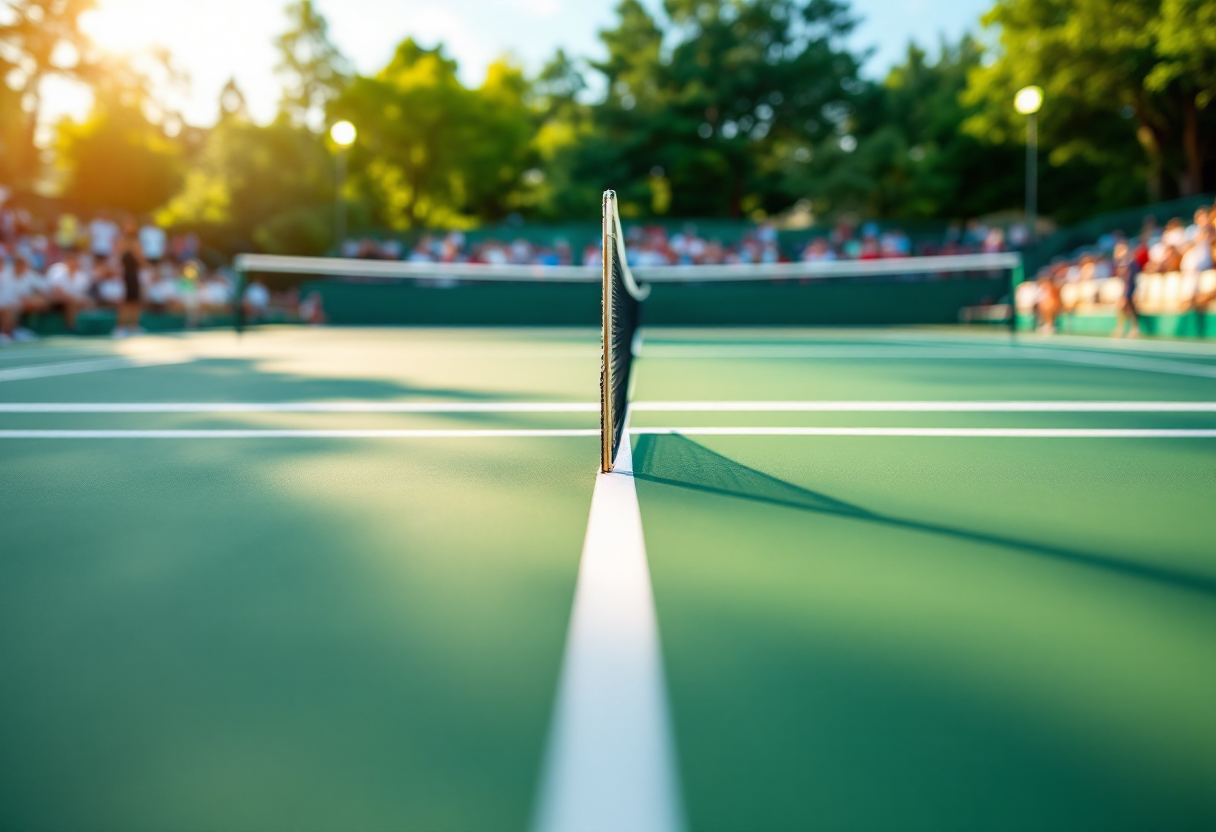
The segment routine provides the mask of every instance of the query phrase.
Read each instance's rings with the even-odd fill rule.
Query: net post
[[[613,467],[612,450],[614,439],[613,389],[611,353],[613,338],[612,301],[612,259],[616,254],[614,223],[614,210],[615,191],[604,191],[602,206],[602,350],[601,385],[601,473],[610,473]]]

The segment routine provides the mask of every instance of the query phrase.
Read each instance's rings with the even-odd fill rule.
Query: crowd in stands
[[[192,234],[169,234],[150,217],[139,219],[104,211],[85,219],[63,212],[50,224],[40,224],[28,213],[7,203],[5,190],[0,187],[0,344],[36,338],[27,324],[32,316],[58,311],[69,330],[75,331],[82,312],[110,308],[116,313],[115,338],[141,333],[141,314],[146,311],[178,314],[191,327],[208,315],[233,312],[235,292],[231,276],[205,267],[199,257],[199,240]],[[1119,333],[1138,334],[1141,314],[1205,310],[1216,301],[1216,205],[1159,226],[1150,216],[1136,237],[1112,233],[1070,257],[1057,259],[1040,270],[1036,280],[1021,285],[1015,300],[1020,311],[1034,314],[1040,332],[1055,332],[1059,315],[1091,307],[1116,308],[1120,315]],[[803,233],[784,248],[776,227],[770,223],[755,224],[729,244],[703,234],[690,222],[673,233],[659,225],[629,224],[625,233],[630,264],[649,267],[865,260],[1020,250],[1027,241],[1025,226],[989,227],[974,220],[964,226],[952,226],[935,238],[913,240],[903,231],[869,222],[858,226],[843,223],[824,233]],[[599,266],[602,254],[597,239],[578,251],[563,237],[541,244],[519,237],[507,243],[491,238],[472,241],[461,231],[425,235],[409,246],[398,240],[346,239],[339,254],[352,258],[497,265]],[[249,284],[243,300],[245,314],[253,320],[278,307],[290,310],[290,317],[315,323],[325,321],[319,297],[273,296],[262,282]],[[1172,281],[1165,290],[1144,275],[1168,276]]]
[[[1161,228],[1153,218],[1147,218],[1139,234],[1131,239],[1118,232],[1103,236],[1096,245],[1069,258],[1060,258],[1039,270],[1036,281],[1019,287],[1018,308],[1033,311],[1040,332],[1055,333],[1060,315],[1090,306],[1115,307],[1120,315],[1115,334],[1136,337],[1140,331],[1140,316],[1145,313],[1182,313],[1207,310],[1216,300],[1216,205],[1197,209],[1189,220],[1174,217]]]
[[[115,338],[143,333],[139,321],[144,310],[184,315],[188,323],[196,323],[203,314],[231,311],[234,293],[231,280],[221,273],[208,270],[199,259],[198,240],[193,234],[169,235],[150,218],[142,220],[101,211],[86,222],[70,213],[61,214],[51,229],[41,228],[27,212],[6,204],[0,191],[0,344],[32,340],[36,337],[27,324],[30,317],[58,310],[70,331],[75,331],[82,311],[104,308],[116,310]]]
[[[690,222],[674,233],[659,225],[626,225],[626,248],[631,265],[647,267],[776,263],[798,261],[871,260],[914,256],[1006,251],[1023,247],[1027,237],[1024,226],[1015,226],[1008,231],[973,221],[964,226],[951,226],[941,237],[916,244],[900,229],[882,229],[874,222],[859,226],[843,223],[820,235],[814,235],[802,246],[782,248],[776,226],[764,222],[748,230],[735,242],[727,244],[699,233],[696,225]],[[557,237],[541,245],[520,237],[508,243],[493,239],[472,243],[463,232],[455,231],[444,234],[425,234],[410,248],[399,240],[347,239],[340,248],[340,255],[348,258],[472,264],[566,266],[572,265],[599,266],[602,257],[598,241],[589,243],[577,253],[566,238]]]

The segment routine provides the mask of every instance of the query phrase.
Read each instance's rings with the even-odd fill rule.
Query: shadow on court
[[[676,435],[641,435],[635,439],[634,459],[635,477],[642,480],[819,514],[841,517],[912,531],[938,535],[1004,548],[1033,556],[1056,559],[1203,595],[1216,596],[1216,579],[1176,570],[1165,569],[1102,554],[1073,549],[1030,540],[937,524],[882,514],[788,482],[737,462],[685,437]]]

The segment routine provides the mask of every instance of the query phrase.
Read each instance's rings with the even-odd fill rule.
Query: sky
[[[576,56],[598,56],[601,51],[596,32],[611,25],[617,0],[316,0],[316,5],[329,21],[334,41],[362,73],[372,73],[388,61],[396,44],[409,35],[428,46],[441,41],[459,62],[463,82],[478,85],[489,62],[508,53],[534,71],[559,47]],[[255,120],[271,119],[278,99],[273,38],[285,28],[284,0],[99,0],[99,8],[82,21],[86,30],[101,46],[116,51],[141,51],[153,46],[166,46],[191,79],[188,93],[175,102],[190,123],[205,125],[215,121],[219,90],[233,76],[243,91]],[[954,40],[965,31],[978,29],[979,16],[991,6],[992,0],[854,0],[854,9],[864,19],[851,41],[854,48],[874,48],[865,72],[879,78],[904,55],[909,39],[934,47],[942,35]],[[56,82],[46,89],[48,122],[64,114],[79,118],[88,110],[88,93]]]

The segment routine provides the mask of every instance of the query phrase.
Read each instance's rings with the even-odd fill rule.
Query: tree
[[[275,45],[280,57],[275,70],[284,82],[279,108],[293,123],[320,131],[327,106],[338,97],[349,80],[350,68],[348,61],[330,39],[327,20],[315,9],[312,0],[297,0],[286,7],[289,29],[275,39]]]
[[[594,182],[618,182],[623,211],[658,214],[664,195],[670,193],[670,205],[662,206],[676,214],[740,215],[780,210],[797,199],[783,173],[782,159],[842,128],[864,86],[858,77],[860,62],[842,43],[855,24],[842,0],[665,0],[661,22],[637,0],[623,0],[617,9],[618,26],[601,33],[609,58],[593,67],[604,75],[607,99],[592,109],[595,134],[584,144],[579,173]]]
[[[254,247],[273,253],[322,254],[332,245],[332,208],[335,195],[334,163],[323,138],[296,126],[283,116],[268,126],[255,125],[236,106],[209,132],[180,189],[159,216],[168,225],[196,230],[209,245],[229,254]],[[234,100],[235,84],[224,96]]]
[[[973,133],[1000,141],[1014,137],[1018,125],[1010,103],[1019,87],[1034,83],[1043,86],[1048,96],[1042,119],[1044,140],[1055,149],[1052,160],[1059,162],[1082,155],[1097,164],[1133,168],[1121,151],[1131,139],[1138,143],[1147,167],[1149,197],[1159,200],[1171,191],[1183,194],[1194,193],[1212,172],[1205,147],[1211,126],[1204,122],[1202,84],[1191,81],[1185,70],[1204,64],[1203,34],[1189,33],[1188,28],[1202,29],[1200,12],[1211,18],[1210,3],[1151,0],[999,0],[984,19],[985,26],[999,30],[999,49],[992,63],[973,72],[966,100],[983,108],[967,126]]]
[[[24,128],[25,113],[22,108],[21,95],[20,91],[9,84],[8,78],[14,67],[5,61],[0,54],[0,182],[9,183],[17,181],[29,168],[24,163],[24,158],[26,136]]]
[[[831,136],[802,152],[807,161],[788,164],[785,173],[810,200],[818,216],[847,213],[877,218],[932,219],[960,219],[1017,206],[1021,200],[1020,156],[1015,148],[987,144],[962,132],[960,127],[973,110],[959,101],[969,73],[981,64],[982,50],[975,40],[965,35],[957,44],[942,43],[935,61],[917,44],[909,45],[904,63],[892,68],[882,84],[868,85],[858,96],[843,136]]]
[[[181,143],[167,135],[164,123],[150,117],[149,94],[144,77],[115,62],[94,87],[94,104],[88,117],[82,124],[64,119],[56,128],[56,163],[64,181],[63,195],[75,201],[143,214],[161,207],[180,186],[183,158]]]
[[[6,69],[4,85],[19,93],[25,104],[20,117],[21,127],[16,137],[16,147],[6,147],[6,155],[11,153],[14,158],[10,165],[21,184],[31,184],[39,173],[38,154],[35,138],[42,114],[42,86],[45,79],[55,75],[88,80],[93,66],[90,60],[91,46],[79,27],[80,15],[95,7],[95,0],[6,0],[8,19],[0,24],[0,69]]]
[[[524,174],[535,162],[530,143],[534,120],[526,105],[527,84],[519,70],[502,61],[490,66],[485,83],[475,91],[465,88],[458,79],[456,62],[445,56],[442,46],[426,49],[409,38],[400,45],[388,65],[373,77],[356,76],[331,108],[331,116],[349,119],[359,126],[360,139],[351,151],[351,173],[374,215],[393,228],[467,226],[481,219],[497,219],[517,201]]]
[[[1212,142],[1216,132],[1216,120],[1212,105],[1216,100],[1216,4],[1208,0],[1163,0],[1154,33],[1159,61],[1147,78],[1147,89],[1159,94],[1177,93],[1181,106],[1182,133],[1181,138],[1186,167],[1180,192],[1197,194],[1209,186],[1216,187],[1216,171],[1205,169],[1205,164],[1215,168]]]

